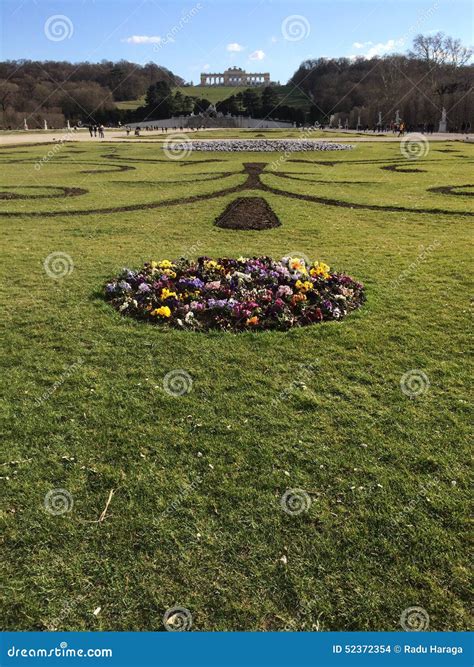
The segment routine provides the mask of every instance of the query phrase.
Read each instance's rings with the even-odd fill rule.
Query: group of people
[[[188,131],[197,131],[207,129],[203,124],[202,126],[190,127],[177,126],[167,127],[154,126],[136,127],[134,131],[134,136],[140,136],[140,130],[151,131],[159,131],[163,133],[167,133],[170,130],[175,132],[187,130]],[[128,125],[125,128],[127,137],[130,135],[131,129]]]
[[[104,127],[101,123],[100,125],[89,125],[89,127],[88,127],[91,138],[99,136],[99,138],[105,138]]]

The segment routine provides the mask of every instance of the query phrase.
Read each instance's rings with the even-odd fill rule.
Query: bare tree
[[[451,37],[447,37],[444,41],[444,47],[446,55],[446,63],[456,67],[460,67],[467,64],[470,60],[473,54],[473,49],[470,47],[464,47],[462,44],[460,39],[455,39]]]
[[[9,82],[5,80],[0,80],[0,104],[4,112],[10,107],[14,106],[14,102],[16,95],[19,91],[19,87],[17,84]]]
[[[468,63],[473,53],[472,48],[463,46],[461,40],[446,36],[441,31],[433,35],[424,35],[420,34],[416,36],[413,42],[413,49],[409,55],[414,58],[421,59],[433,65],[451,65],[455,67],[459,67]]]
[[[426,35],[418,34],[413,41],[413,49],[410,53],[410,56],[416,58],[423,60],[431,64],[442,64],[444,61],[444,48],[443,44],[444,40],[444,33],[439,32],[434,35]]]

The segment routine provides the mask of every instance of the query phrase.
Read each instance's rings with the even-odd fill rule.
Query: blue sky
[[[329,1],[309,0],[150,0],[1,0],[0,11],[2,34],[1,59],[67,60],[72,62],[126,59],[141,64],[152,61],[165,66],[188,81],[199,82],[200,71],[219,72],[233,64],[255,72],[269,71],[273,80],[285,82],[303,60],[310,57],[372,55],[406,51],[417,33],[443,31],[469,44],[473,42],[473,4],[468,0],[333,0]]]

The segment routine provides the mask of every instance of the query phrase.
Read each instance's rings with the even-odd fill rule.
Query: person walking
[[[90,136],[92,139],[93,135],[93,126],[90,124],[88,128],[89,130]]]

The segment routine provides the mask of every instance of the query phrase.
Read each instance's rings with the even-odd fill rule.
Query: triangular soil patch
[[[256,197],[240,197],[231,202],[220,216],[215,221],[215,225],[219,227],[229,229],[252,230],[262,230],[277,227],[281,225],[279,220],[264,198]]]

